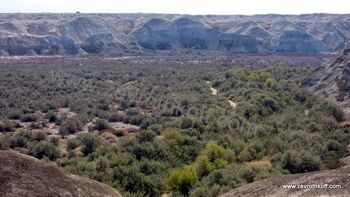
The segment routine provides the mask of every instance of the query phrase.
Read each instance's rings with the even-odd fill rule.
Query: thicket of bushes
[[[66,67],[41,66],[25,69],[14,67],[1,67],[0,77],[4,80],[0,85],[0,117],[35,123],[39,121],[34,112],[40,111],[46,114],[47,121],[60,126],[59,132],[64,136],[81,130],[86,123],[95,120],[94,129],[102,132],[85,134],[73,139],[50,138],[42,133],[22,131],[12,136],[0,136],[0,149],[12,148],[33,156],[53,160],[70,172],[95,179],[107,183],[121,191],[124,196],[158,196],[166,192],[174,196],[216,196],[235,187],[257,180],[282,174],[297,173],[337,167],[339,158],[345,154],[350,132],[349,128],[343,127],[338,122],[343,120],[344,115],[341,109],[310,94],[300,88],[299,83],[307,75],[308,69],[279,67],[260,69],[252,69],[217,67],[210,65],[183,65],[171,63],[166,67],[150,64],[144,65],[97,65]],[[119,121],[141,126],[141,131],[132,136],[128,136],[124,133],[117,134],[120,139],[110,145],[100,135],[105,129],[109,129],[110,123]],[[57,114],[58,108],[68,108],[77,114],[72,117]],[[0,132],[14,129],[8,121],[1,121]],[[212,84],[218,91],[220,95],[212,95],[209,88]],[[233,109],[227,101],[231,100],[239,104]],[[66,140],[66,149],[62,152],[62,140]],[[211,84],[207,84],[205,80],[210,80]],[[53,76],[47,75],[53,71]]]

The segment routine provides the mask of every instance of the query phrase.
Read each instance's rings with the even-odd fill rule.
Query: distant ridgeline
[[[221,16],[205,15],[201,16],[179,15],[145,14],[77,14],[0,14],[0,55],[72,55],[95,54],[129,54],[152,50],[166,50],[197,49],[230,52],[253,53],[276,52],[315,53],[330,52],[337,52],[343,48],[346,40],[350,39],[350,15],[340,15],[318,14],[293,16],[289,15]]]

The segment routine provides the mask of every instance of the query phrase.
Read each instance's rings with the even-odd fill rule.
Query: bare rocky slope
[[[334,60],[331,60],[325,63],[312,72],[303,82],[302,85],[309,90],[314,93],[321,96],[343,108],[347,118],[350,118],[350,42],[345,48],[340,56]]]
[[[308,173],[284,176],[278,178],[272,179],[268,179],[256,182],[237,188],[230,192],[226,194],[222,195],[222,197],[237,197],[241,196],[250,197],[266,197],[297,196],[313,197],[318,196],[326,197],[329,196],[337,196],[341,197],[350,196],[350,166],[346,166],[339,169]],[[318,184],[322,185],[327,184],[328,186],[333,185],[334,187],[341,186],[341,188],[327,188],[324,186],[319,186],[325,188],[305,189],[289,189],[283,188],[283,186],[290,185],[311,185],[314,184]]]
[[[69,174],[66,173],[54,166],[38,160],[32,157],[11,151],[0,151],[0,196],[5,197],[16,197],[20,196],[33,197],[91,197],[122,197],[119,193],[112,188],[99,182]]]
[[[340,159],[342,167],[333,170],[329,170],[298,174],[283,176],[277,178],[267,179],[260,181],[254,182],[250,184],[237,188],[232,191],[221,196],[222,197],[238,197],[242,196],[247,197],[272,197],[291,196],[295,197],[298,196],[313,197],[318,196],[323,197],[334,196],[343,197],[350,196],[350,156]],[[292,185],[301,185],[298,187],[321,187],[312,189],[308,188],[292,188],[294,189],[284,188]],[[350,153],[350,144],[347,149]]]
[[[343,48],[345,40],[350,39],[350,15],[313,14],[309,15],[266,15],[244,16],[240,15],[224,16],[205,15],[201,16],[181,15],[141,14],[24,14],[0,14],[0,55],[68,55],[91,54],[113,54],[138,53],[145,50],[201,49],[234,52],[295,52],[302,53],[325,52],[334,52]]]

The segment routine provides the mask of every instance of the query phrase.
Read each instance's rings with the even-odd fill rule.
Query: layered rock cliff
[[[148,14],[0,14],[0,55],[68,55],[91,54],[120,54],[150,50],[198,49],[234,52],[248,52],[252,53],[269,52],[290,52],[305,53],[336,52],[342,49],[346,40],[350,39],[350,15],[337,15],[319,14],[292,16],[288,15],[223,16],[202,15],[204,16]]]

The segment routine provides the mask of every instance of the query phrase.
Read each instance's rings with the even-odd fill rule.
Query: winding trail
[[[232,108],[234,109],[236,108],[238,104],[235,102],[231,100],[227,99],[227,100]],[[211,86],[210,87],[210,88],[212,95],[218,96],[219,94],[218,95],[218,90],[214,88]],[[206,81],[206,83],[210,85],[211,83],[210,81]]]
[[[218,95],[218,93],[217,89],[216,89],[211,86],[210,89],[211,90],[213,95]]]

